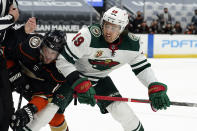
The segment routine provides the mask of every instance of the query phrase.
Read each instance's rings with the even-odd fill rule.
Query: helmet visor
[[[104,22],[103,28],[105,29],[103,30],[114,32],[120,32],[121,29],[120,26],[121,25],[109,24],[109,22]]]

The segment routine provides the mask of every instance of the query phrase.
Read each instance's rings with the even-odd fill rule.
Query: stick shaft
[[[101,96],[95,95],[94,98],[98,100],[104,100],[117,101],[133,102],[144,103],[150,103],[150,101],[149,100],[141,99],[133,99],[127,98],[117,97],[105,96]]]
[[[17,109],[18,111],[21,107],[22,101],[22,94],[20,94],[18,104]]]
[[[103,100],[118,101],[132,102],[143,103],[150,103],[152,102],[146,99],[137,99],[127,98],[117,97],[105,96],[101,96],[95,95],[95,99],[99,100]],[[178,106],[182,106],[193,107],[197,107],[197,103],[195,103],[181,102],[171,101],[171,105]]]

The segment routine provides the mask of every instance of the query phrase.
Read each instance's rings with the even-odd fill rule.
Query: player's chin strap
[[[104,96],[100,96],[96,95],[93,97],[97,100],[101,100],[116,101],[130,102],[143,103],[151,103],[151,101],[147,99],[140,99],[126,98],[118,97]],[[193,107],[197,107],[197,103],[182,102],[173,101],[169,102],[172,104],[170,105],[176,106],[180,106]],[[78,97],[74,94],[73,97],[76,98]]]

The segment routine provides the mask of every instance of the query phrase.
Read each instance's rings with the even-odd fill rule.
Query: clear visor
[[[118,25],[112,24],[108,22],[104,22],[103,28],[105,29],[103,30],[114,32],[120,32],[121,28],[120,25]]]

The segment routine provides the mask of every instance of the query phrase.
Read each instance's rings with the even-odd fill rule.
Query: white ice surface
[[[190,102],[197,103],[197,59],[149,59],[149,61],[152,65],[152,67],[158,79],[162,82],[168,85],[168,94],[171,101]],[[141,121],[146,131],[197,131],[197,125],[196,127],[197,117],[197,107],[188,107],[172,106],[166,110],[163,111],[153,112],[148,104],[134,103],[129,103],[130,106],[134,111],[137,115]],[[101,114],[98,107],[92,107],[85,105],[79,104],[75,107],[73,101],[68,107],[65,112],[66,120],[68,124],[70,131],[123,131],[122,127],[115,121],[112,118],[109,114]],[[127,64],[118,70],[114,71],[111,75],[114,82],[121,93],[123,97],[131,98],[135,98],[148,99],[147,89],[140,83],[131,70]],[[50,131],[49,126],[47,125],[40,130],[42,131]],[[14,93],[14,100],[17,105],[18,95]],[[27,102],[23,101],[23,105]]]

